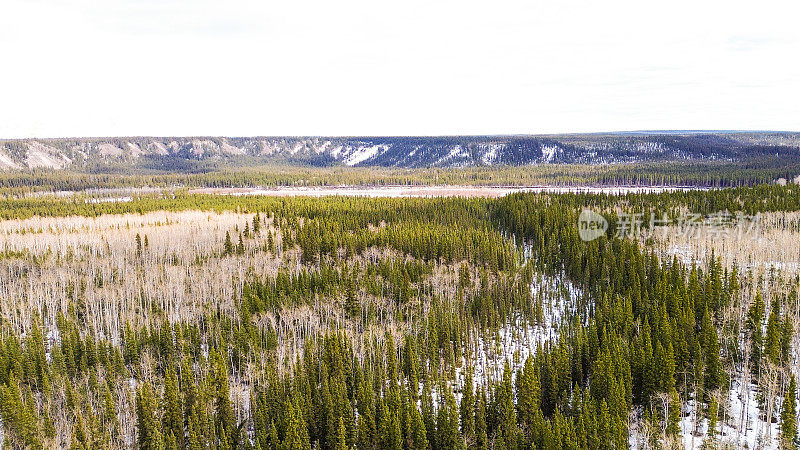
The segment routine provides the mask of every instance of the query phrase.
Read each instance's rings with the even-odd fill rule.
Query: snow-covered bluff
[[[508,136],[398,137],[126,137],[0,140],[0,169],[11,170],[45,168],[58,170],[92,165],[155,168],[165,170],[181,170],[188,163],[198,163],[204,160],[225,159],[239,165],[277,163],[313,165],[374,166],[401,167],[455,167],[568,163],[603,163],[699,159],[739,160],[761,156],[779,155],[800,161],[800,133],[739,133],[654,132],[638,133]]]

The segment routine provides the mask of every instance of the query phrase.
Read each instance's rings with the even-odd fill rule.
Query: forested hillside
[[[615,232],[631,213],[679,218],[686,210],[704,217],[721,212],[768,216],[764,231],[795,236],[798,221],[787,213],[800,210],[798,186],[764,186],[729,189],[615,196],[592,194],[515,194],[499,199],[449,199],[287,198],[152,194],[117,203],[94,203],[81,196],[0,199],[0,272],[0,409],[5,445],[15,448],[48,448],[427,449],[482,448],[593,449],[637,447],[796,445],[797,441],[798,268],[772,265],[764,248],[742,260],[724,259],[709,250],[678,255],[663,233],[631,237]],[[608,218],[609,227],[600,238],[586,242],[579,237],[578,217],[586,207]],[[655,232],[646,218],[641,228]]]
[[[787,132],[642,132],[561,135],[416,137],[131,137],[0,140],[0,168],[8,170],[45,169],[103,172],[137,171],[200,172],[223,168],[269,165],[396,167],[401,168],[519,166],[550,164],[606,164],[689,161],[734,161],[742,163],[774,158],[797,164],[800,157],[800,134]]]

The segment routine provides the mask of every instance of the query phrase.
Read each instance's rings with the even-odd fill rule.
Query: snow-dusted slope
[[[718,159],[733,160],[776,155],[800,159],[800,133],[665,133],[661,134],[612,134],[523,136],[392,137],[262,137],[242,138],[220,137],[136,137],[57,139],[0,140],[0,169],[39,168],[62,169],[93,164],[154,167],[166,169],[183,167],[180,160],[227,159],[243,165],[275,162],[320,165],[413,167],[454,167],[572,163],[600,163],[654,161],[685,159]]]

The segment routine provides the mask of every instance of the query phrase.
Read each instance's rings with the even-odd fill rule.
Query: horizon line
[[[647,135],[670,134],[736,134],[759,133],[774,133],[785,134],[800,133],[800,131],[784,130],[774,130],[698,129],[653,129],[649,130],[627,130],[584,132],[534,133],[469,134],[407,135],[320,135],[311,134],[305,135],[215,135],[122,135],[88,136],[31,137],[13,138],[0,138],[0,141],[56,140],[79,139],[147,138],[228,138],[235,139],[258,138],[323,138],[342,139],[365,138],[446,138],[515,137],[564,136],[613,135]]]

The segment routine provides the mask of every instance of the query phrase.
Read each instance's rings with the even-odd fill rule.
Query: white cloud
[[[678,1],[660,4],[629,0],[540,2],[518,1],[477,2],[473,1],[340,2],[180,1],[3,0],[0,13],[0,137],[115,135],[352,135],[527,133],[645,129],[800,129],[800,29],[795,23],[800,6],[794,1]]]

